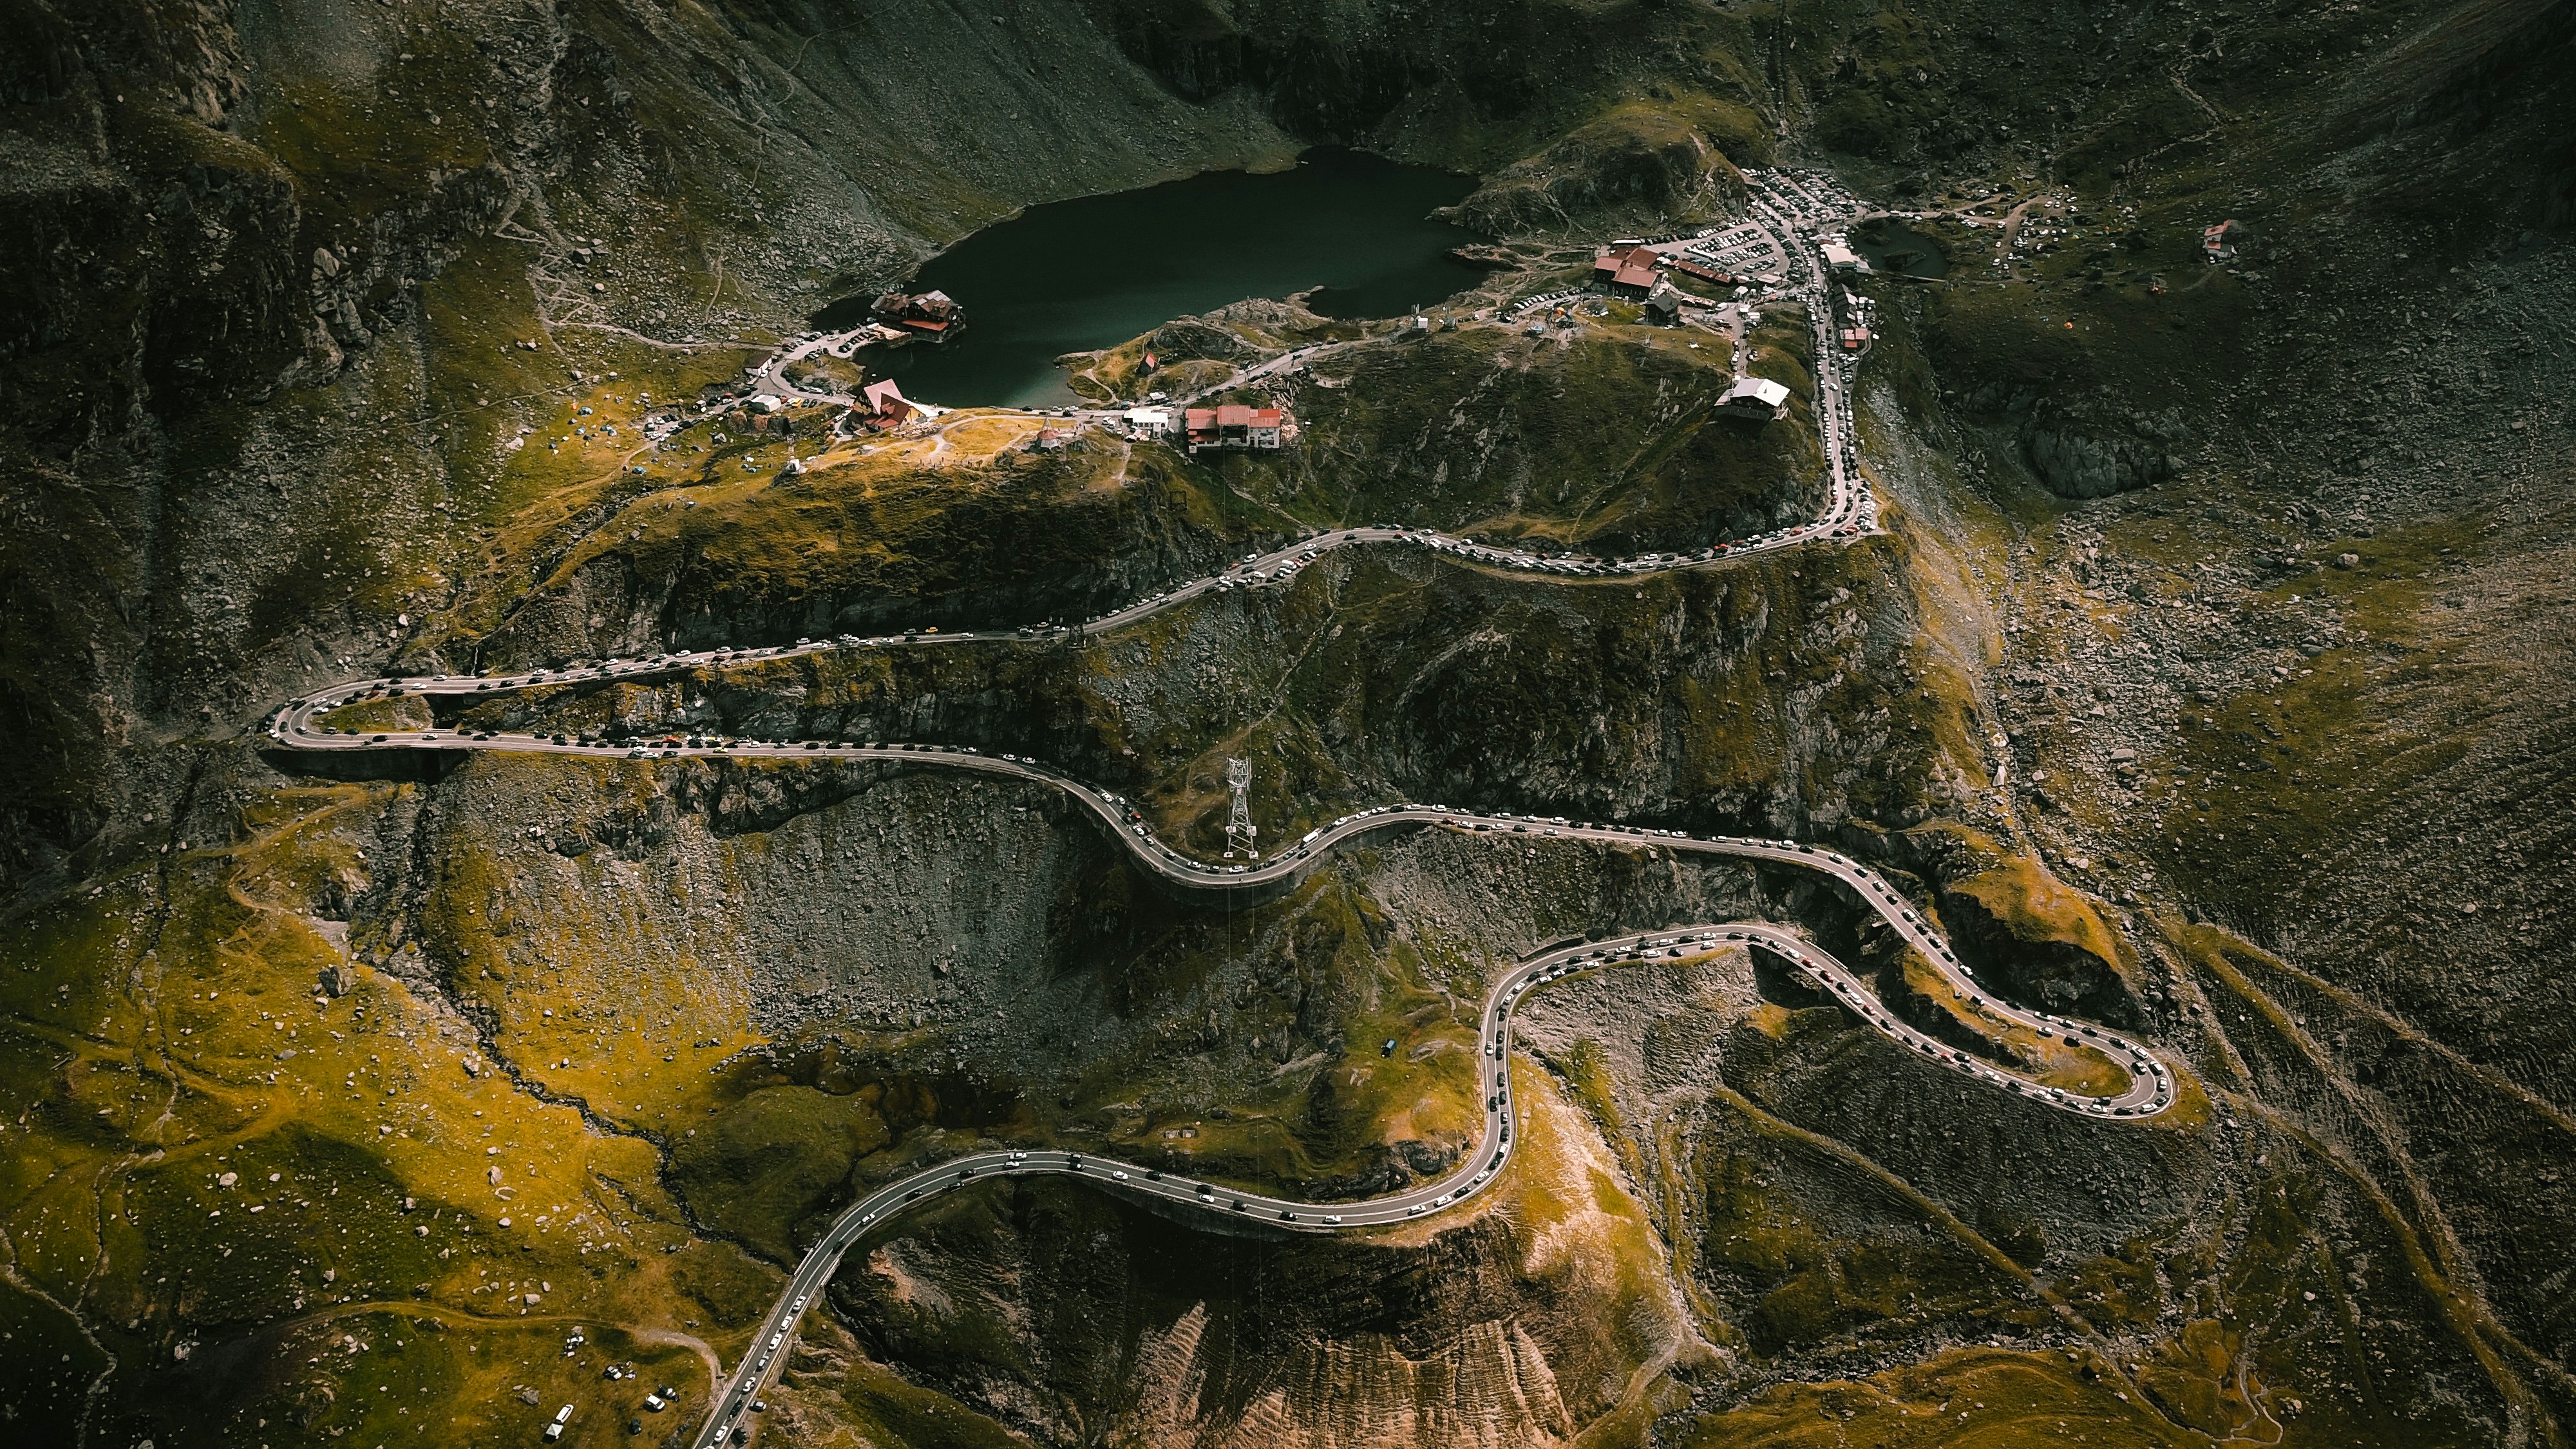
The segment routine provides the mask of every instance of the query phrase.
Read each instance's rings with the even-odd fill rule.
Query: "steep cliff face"
[[[1552,0],[1530,0],[1474,10],[1417,10],[1361,0],[1292,0],[1278,5],[1236,6],[1201,0],[1088,0],[1087,7],[1130,56],[1186,96],[1208,102],[1235,90],[1249,91],[1297,134],[1411,150],[1473,145],[1502,160],[1576,122],[1626,70],[1617,57],[1651,36],[1674,33],[1676,21],[1648,7],[1620,6],[1590,13]]]

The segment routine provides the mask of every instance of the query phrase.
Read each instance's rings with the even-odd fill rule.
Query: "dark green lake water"
[[[862,353],[872,373],[896,377],[907,394],[942,405],[1047,406],[1077,401],[1052,361],[1061,354],[1112,346],[1170,320],[1252,297],[1280,297],[1322,286],[1315,309],[1336,317],[1383,317],[1435,303],[1473,284],[1480,273],[1446,254],[1475,234],[1426,217],[1431,210],[1458,202],[1474,188],[1474,178],[1347,151],[1318,149],[1278,173],[1216,172],[1135,191],[1046,204],[974,234],[924,265],[912,288],[944,290],[966,308],[968,328],[953,342]],[[847,327],[864,320],[870,298],[852,298],[816,314],[817,327]]]
[[[1948,272],[1948,255],[1940,242],[1891,218],[1865,224],[1850,234],[1850,243],[1877,271],[1926,278],[1943,278]]]

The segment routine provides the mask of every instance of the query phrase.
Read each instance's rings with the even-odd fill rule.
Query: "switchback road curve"
[[[1486,1188],[1509,1158],[1513,1142],[1507,1067],[1512,1010],[1530,992],[1569,975],[1758,945],[1805,973],[1853,1014],[1903,1048],[1945,1068],[2058,1111],[2111,1119],[2155,1116],[2175,1101],[2172,1072],[2141,1044],[2098,1027],[2024,1009],[1990,995],[1919,912],[1879,873],[1841,853],[1799,842],[1599,824],[1408,803],[1355,812],[1318,827],[1268,859],[1238,865],[1196,860],[1163,843],[1129,800],[1016,754],[989,755],[970,747],[893,742],[756,740],[674,736],[645,746],[547,734],[467,730],[353,732],[320,723],[320,716],[355,703],[422,696],[468,701],[504,693],[636,679],[823,650],[928,647],[1027,637],[1028,630],[889,636],[757,651],[711,650],[494,678],[366,679],[286,702],[262,726],[275,744],[298,751],[479,750],[638,758],[707,758],[872,760],[957,769],[1060,789],[1099,820],[1143,868],[1180,887],[1228,891],[1292,880],[1345,841],[1404,827],[1499,835],[1515,842],[1584,841],[1751,861],[1825,874],[1865,905],[1983,1016],[2096,1053],[2127,1077],[2118,1095],[2081,1096],[2005,1070],[1941,1042],[1896,1017],[1852,971],[1802,933],[1762,922],[1712,924],[1555,948],[1524,960],[1494,983],[1480,1009],[1478,1081],[1486,1106],[1480,1139],[1446,1178],[1402,1193],[1359,1202],[1314,1204],[1229,1188],[1109,1158],[1051,1150],[974,1153],[897,1179],[851,1204],[801,1259],[693,1443],[706,1449],[726,1443],[778,1367],[797,1320],[852,1244],[887,1219],[986,1176],[1048,1173],[1088,1177],[1121,1191],[1286,1231],[1358,1232],[1455,1207]],[[1285,550],[1106,617],[1111,625],[1167,608],[1233,579],[1275,581],[1302,555]],[[1398,538],[1491,563],[1523,557],[1457,540],[1367,528],[1326,535],[1297,549]],[[1698,559],[1647,564],[1650,569],[1694,565]]]
[[[2056,1111],[2131,1121],[2165,1112],[2176,1101],[2173,1073],[2141,1044],[2098,1027],[2015,1006],[1988,994],[1931,925],[1876,871],[1840,853],[1797,842],[1577,822],[1407,803],[1366,809],[1322,825],[1269,858],[1235,865],[1198,860],[1165,845],[1129,801],[1027,758],[957,746],[839,739],[761,740],[674,734],[644,742],[463,728],[367,732],[322,724],[322,717],[347,705],[412,696],[465,702],[514,692],[588,687],[835,650],[892,650],[1067,637],[1077,625],[948,632],[928,628],[751,650],[682,651],[498,676],[387,677],[349,682],[284,702],[261,725],[277,746],[297,751],[480,750],[616,757],[880,760],[998,775],[1059,789],[1094,815],[1145,869],[1182,888],[1233,890],[1292,880],[1346,840],[1404,827],[1641,847],[1803,869],[1827,876],[1865,905],[1982,1017],[2098,1054],[2127,1080],[2116,1095],[2077,1095],[1952,1048],[1896,1017],[1853,972],[1801,932],[1762,922],[1705,924],[1548,949],[1519,962],[1492,985],[1480,1007],[1478,1083],[1486,1104],[1479,1141],[1443,1179],[1391,1196],[1350,1203],[1308,1203],[1244,1191],[1103,1157],[1055,1150],[983,1151],[890,1181],[849,1206],[801,1259],[694,1439],[697,1449],[711,1449],[743,1434],[743,1417],[781,1363],[798,1319],[856,1241],[889,1219],[988,1176],[1043,1174],[1084,1176],[1117,1191],[1289,1232],[1363,1232],[1453,1208],[1487,1189],[1510,1158],[1514,1136],[1507,1068],[1513,1010],[1529,993],[1568,976],[1754,946],[1790,964],[1904,1051]],[[1790,244],[1820,212],[1787,193],[1756,196],[1752,219],[1779,237],[1815,329],[1818,428],[1827,463],[1828,502],[1816,520],[1686,553],[1612,559],[1551,555],[1391,525],[1326,530],[1083,622],[1081,631],[1114,630],[1211,593],[1284,584],[1328,550],[1377,543],[1424,548],[1469,566],[1556,577],[1612,579],[1723,565],[1747,556],[1819,542],[1846,542],[1878,531],[1875,504],[1861,478],[1847,391],[1853,366],[1831,349],[1829,282],[1808,249]]]
[[[461,677],[420,681],[374,680],[290,702],[264,723],[274,743],[296,751],[477,750],[607,757],[875,761],[946,768],[1027,781],[1060,790],[1097,818],[1143,867],[1169,883],[1193,889],[1236,890],[1292,881],[1346,840],[1405,827],[1436,827],[1468,834],[1500,834],[1526,845],[1548,840],[1596,842],[1788,866],[1828,876],[1869,909],[1977,1010],[2002,1023],[2098,1048],[2131,1078],[2128,1089],[2114,1097],[2073,1097],[2001,1071],[1914,1033],[1874,1004],[1877,998],[1837,961],[1801,935],[1788,955],[1880,1030],[1958,1071],[2066,1110],[2100,1116],[2152,1116],[2173,1100],[2167,1072],[2142,1046],[2100,1030],[2015,1006],[1987,993],[1946,941],[1880,873],[1840,852],[1800,842],[1583,822],[1410,803],[1379,806],[1338,817],[1266,859],[1238,865],[1198,860],[1160,840],[1131,801],[1023,756],[945,745],[827,740],[790,741],[677,737],[648,747],[601,743],[560,735],[470,730],[351,732],[318,723],[319,716],[351,704],[410,696],[472,696],[494,689],[496,681]],[[543,672],[496,682],[504,690],[538,688],[558,677]],[[563,682],[618,676],[600,669]]]

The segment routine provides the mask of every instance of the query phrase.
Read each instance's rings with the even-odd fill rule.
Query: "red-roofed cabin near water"
[[[1246,405],[1224,405],[1214,408],[1186,409],[1186,440],[1191,449],[1206,448],[1275,450],[1281,446],[1284,423],[1283,411],[1278,408],[1257,408]]]
[[[944,340],[963,327],[963,308],[943,292],[934,290],[920,294],[889,293],[878,297],[872,305],[872,311],[878,322],[935,342]]]
[[[866,404],[880,422],[889,425],[901,423],[914,415],[917,410],[903,395],[895,382],[890,379],[867,385],[863,393]]]
[[[1643,297],[1654,287],[1663,258],[1650,247],[1640,245],[1627,248],[1606,248],[1596,256],[1593,272],[1595,282],[1619,293]]]

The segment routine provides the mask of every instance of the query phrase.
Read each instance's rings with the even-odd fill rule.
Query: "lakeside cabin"
[[[922,294],[887,293],[876,298],[870,310],[878,323],[912,338],[943,342],[964,328],[963,307],[941,291],[933,290]]]
[[[1275,450],[1281,447],[1285,420],[1282,409],[1229,404],[1213,408],[1189,408],[1185,413],[1186,445],[1193,451],[1203,448],[1238,450]]]
[[[895,381],[888,379],[867,385],[863,391],[865,405],[873,417],[886,426],[898,425],[914,416],[919,410],[911,401],[904,397]]]

